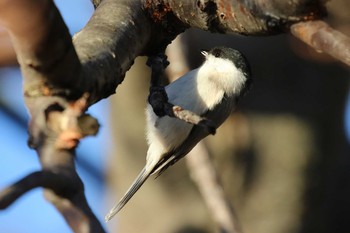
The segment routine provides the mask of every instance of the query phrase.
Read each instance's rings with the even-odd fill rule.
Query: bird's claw
[[[167,57],[164,53],[160,53],[154,56],[150,56],[147,61],[146,64],[150,67],[163,65],[162,66],[161,68],[164,69],[170,64],[168,60],[167,61]]]

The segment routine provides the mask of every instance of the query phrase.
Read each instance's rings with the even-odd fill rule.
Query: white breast
[[[216,85],[216,90],[220,90],[224,91],[224,93],[228,95],[239,94],[244,85],[246,78],[242,71],[238,69],[233,62],[227,59],[218,58],[210,54],[206,56],[206,60],[200,68],[199,74],[199,78],[203,80],[201,83],[203,83],[201,89],[205,90],[205,89],[213,90]],[[208,85],[207,89],[204,85]]]

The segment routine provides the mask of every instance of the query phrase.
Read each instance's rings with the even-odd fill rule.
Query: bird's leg
[[[151,82],[148,99],[149,104],[152,106],[154,112],[157,116],[162,117],[170,114],[168,114],[166,109],[165,108],[165,104],[168,103],[168,97],[165,91],[165,87],[160,84],[163,77],[165,68],[169,65],[169,63],[165,54],[159,54],[156,56],[152,56],[148,58],[147,65],[151,67]]]
[[[212,121],[208,119],[202,117],[193,112],[187,110],[168,102],[168,97],[166,92],[165,87],[160,84],[160,80],[163,78],[165,69],[169,64],[169,63],[165,54],[158,54],[157,56],[153,56],[148,58],[147,65],[151,67],[151,84],[149,92],[148,101],[152,108],[155,114],[159,117],[167,116],[177,118],[184,121],[192,124],[201,126],[206,128],[207,131],[211,134],[215,134],[216,130],[216,127]]]

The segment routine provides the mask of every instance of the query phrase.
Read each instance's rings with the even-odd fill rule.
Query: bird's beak
[[[205,57],[207,57],[208,53],[208,51],[206,50],[201,50],[201,54]]]

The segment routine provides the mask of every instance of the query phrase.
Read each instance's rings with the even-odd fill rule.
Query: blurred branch
[[[296,37],[306,43],[317,51],[326,53],[332,56],[338,60],[350,66],[350,38],[338,31],[331,28],[328,24],[323,21],[309,21],[297,23],[291,26],[291,33]]]
[[[36,149],[42,166],[42,171],[33,173],[6,189],[1,197],[2,208],[4,208],[32,188],[41,187],[45,188],[46,197],[61,213],[74,232],[104,232],[103,228],[89,207],[85,197],[83,184],[76,172],[75,165],[75,148],[82,137],[96,133],[98,128],[95,120],[90,117],[90,121],[86,122],[87,117],[84,113],[88,106],[87,102],[89,95],[83,95],[81,80],[77,78],[81,70],[80,62],[76,54],[67,28],[60,14],[52,1],[42,0],[37,1],[17,0],[10,1],[0,0],[0,21],[6,27],[10,34],[24,78],[24,85],[25,101],[32,118],[29,126],[30,138],[29,143],[31,147]],[[95,130],[89,130],[91,126]]]
[[[189,169],[191,177],[198,187],[200,192],[214,219],[218,224],[220,228],[220,232],[225,233],[240,233],[242,232],[240,224],[238,219],[230,202],[227,198],[225,194],[216,169],[213,165],[208,152],[205,147],[203,142],[200,142],[186,157],[187,165]]]
[[[98,220],[94,215],[89,207],[85,197],[83,184],[75,170],[68,167],[56,167],[49,170],[47,169],[31,173],[17,182],[5,189],[0,194],[0,209],[5,209],[24,194],[32,189],[39,187],[45,188],[45,195],[48,200],[52,202],[61,213],[74,232],[79,232],[83,233],[90,232],[104,232],[104,231]],[[67,153],[63,151],[56,156],[67,157]]]
[[[32,189],[39,187],[47,188],[52,190],[56,193],[66,197],[70,197],[74,193],[76,189],[80,187],[75,185],[78,183],[82,185],[81,181],[77,182],[72,178],[71,174],[66,174],[70,177],[65,177],[62,173],[50,171],[46,171],[41,171],[33,172],[0,192],[0,209],[5,209],[15,201],[21,196]]]
[[[9,36],[6,30],[0,25],[0,52],[1,50],[0,57],[0,67],[6,66],[13,65],[17,64],[16,55],[14,50]]]
[[[38,171],[40,172],[35,172],[30,174],[23,178],[19,181],[13,184],[0,192],[0,209],[5,209],[25,193],[30,190],[37,187],[41,187],[42,175],[43,171]]]

